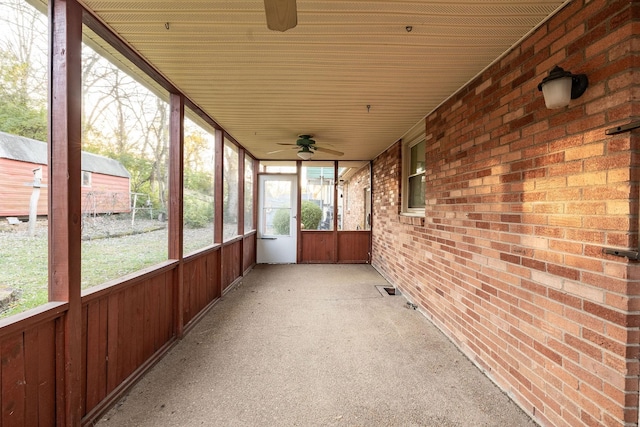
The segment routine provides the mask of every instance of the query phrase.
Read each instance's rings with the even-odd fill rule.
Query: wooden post
[[[168,250],[169,258],[178,260],[179,264],[174,277],[176,286],[175,288],[174,327],[178,338],[182,338],[184,331],[184,312],[183,251],[183,176],[184,118],[184,99],[182,95],[171,93],[170,98],[170,127],[169,132],[170,136],[169,183],[169,200],[168,225],[169,245]]]
[[[223,172],[224,168],[224,131],[220,129],[215,129],[215,159],[214,163],[215,167],[214,176],[214,240],[214,244],[222,244],[223,240],[223,213],[224,181],[223,183],[224,176]],[[217,288],[216,293],[221,297],[223,289],[222,279],[222,267],[223,263],[222,248],[220,248],[219,264],[216,266],[215,279]]]
[[[296,212],[296,221],[297,237],[296,241],[297,246],[296,251],[296,263],[301,263],[302,259],[302,219],[301,215],[302,177],[302,161],[297,159],[296,163],[297,177]]]
[[[57,408],[57,425],[80,426],[82,416],[82,365],[81,260],[81,89],[82,74],[81,67],[82,10],[76,0],[49,0],[49,20],[51,51],[50,55],[49,106],[49,140],[48,149],[49,171],[48,203],[49,225],[49,301],[68,301],[68,309],[57,330],[57,356],[62,363],[57,364],[56,382]]]
[[[334,161],[334,166],[333,193],[333,231],[332,231],[334,239],[333,263],[337,263],[339,259],[339,248],[338,217],[338,176],[339,170],[338,165],[338,161]]]
[[[224,177],[223,173],[224,167],[224,132],[220,129],[215,129],[215,164],[214,187],[214,197],[215,201],[214,214],[215,219],[214,228],[214,243],[223,243],[223,237],[223,183]]]
[[[244,148],[240,147],[238,153],[238,229],[237,233],[242,237],[239,244],[240,244],[239,270],[241,276],[244,276],[244,252],[245,248],[244,241],[245,226],[244,222],[245,210],[245,199],[244,201],[245,193],[245,157],[246,153]]]

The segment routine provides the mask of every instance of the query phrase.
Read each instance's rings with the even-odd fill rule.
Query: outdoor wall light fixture
[[[556,65],[538,86],[538,90],[543,92],[546,106],[549,109],[556,109],[568,106],[571,99],[577,99],[584,93],[588,86],[588,77],[584,74],[573,74]]]
[[[310,149],[309,147],[305,146],[303,146],[300,151],[297,152],[298,157],[299,157],[304,160],[309,160],[314,154]]]

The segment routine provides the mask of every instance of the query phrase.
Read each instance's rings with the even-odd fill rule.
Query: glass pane
[[[0,284],[0,292],[6,304],[0,306],[0,317],[6,317],[46,303],[48,299],[48,175],[47,137],[48,39],[46,4],[38,11],[24,0],[0,1],[0,201]],[[10,169],[12,174],[5,175]]]
[[[423,174],[409,178],[409,195],[408,208],[416,208],[425,207],[425,196],[426,188],[425,177]]]
[[[338,199],[338,229],[351,231],[356,230],[368,230],[370,223],[370,173],[369,162],[339,162]]]
[[[142,84],[131,75],[135,66],[121,57],[112,56],[103,49],[95,50],[97,39],[84,27],[84,43],[82,53],[82,170],[91,172],[90,186],[82,187],[82,285],[83,289],[115,279],[166,260],[168,256],[167,218],[169,131],[168,127],[169,110],[167,102],[168,94]]]
[[[225,140],[224,147],[224,165],[223,176],[224,180],[223,207],[223,240],[228,240],[238,236],[238,200],[239,192],[238,179],[239,167],[238,169],[239,155],[238,150],[234,143]]]
[[[293,174],[297,173],[297,167],[295,161],[260,161],[259,172],[276,173],[286,173]]]
[[[244,205],[244,233],[251,232],[254,228],[254,223],[253,219],[254,209],[253,203],[254,199],[254,163],[253,159],[247,156],[245,159],[245,166],[244,170],[245,172]]]
[[[271,236],[291,236],[290,227],[292,213],[291,210],[291,181],[269,180],[264,182],[263,220],[265,221],[262,228],[264,235]]]
[[[426,146],[425,140],[411,147],[411,164],[410,171],[409,175],[412,175],[424,172],[425,168],[425,144]]]
[[[208,126],[198,124],[189,118],[199,119],[190,110],[186,110],[186,115],[184,123],[184,153],[183,238],[183,251],[185,255],[214,244],[214,200],[215,142],[215,133],[207,130]]]
[[[307,162],[302,168],[302,179],[301,230],[333,230],[334,196],[334,183],[335,183],[333,162]]]

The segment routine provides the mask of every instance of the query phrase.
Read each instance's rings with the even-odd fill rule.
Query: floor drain
[[[377,285],[375,286],[378,291],[383,297],[401,295],[401,294],[400,290],[394,287],[387,286],[381,285]]]

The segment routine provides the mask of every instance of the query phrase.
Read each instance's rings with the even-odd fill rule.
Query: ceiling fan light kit
[[[302,149],[297,153],[298,157],[299,157],[304,160],[309,160],[314,154],[310,149],[309,147],[302,147]]]

